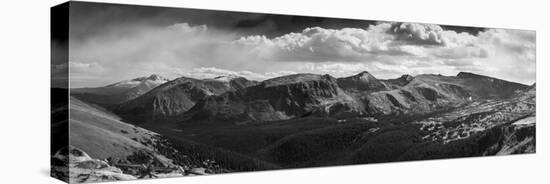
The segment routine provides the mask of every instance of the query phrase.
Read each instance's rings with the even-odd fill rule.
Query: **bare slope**
[[[112,109],[124,117],[138,123],[158,119],[165,119],[179,115],[185,112],[195,105],[200,100],[210,96],[220,95],[221,94],[228,91],[236,91],[255,84],[255,82],[241,77],[232,78],[227,80],[211,79],[197,79],[182,77],[166,83],[133,100],[124,103]]]
[[[129,156],[137,152],[144,151],[153,155],[162,162],[169,165],[172,161],[155,152],[153,143],[157,140],[158,134],[152,132],[120,121],[119,117],[102,109],[99,107],[95,107],[72,97],[70,100],[70,118],[69,122],[70,128],[70,145],[81,149],[87,153],[93,158],[104,159],[111,157],[124,158]]]
[[[108,106],[118,104],[134,99],[160,85],[170,80],[158,75],[154,74],[148,77],[141,77],[129,80],[127,80],[101,87],[91,88],[79,88],[71,89],[71,94],[87,102],[104,106]]]

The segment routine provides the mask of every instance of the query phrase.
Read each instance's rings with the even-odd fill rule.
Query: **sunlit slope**
[[[126,157],[136,152],[141,151],[153,152],[153,142],[157,134],[147,130],[122,122],[119,117],[98,107],[87,104],[75,98],[71,97],[70,102],[70,144],[84,151],[94,158],[100,158],[117,157],[121,158]],[[158,159],[165,160],[162,156],[155,154]]]

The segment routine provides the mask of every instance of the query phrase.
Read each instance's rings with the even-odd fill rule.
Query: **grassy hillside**
[[[146,163],[152,156],[157,161],[154,163],[160,167],[170,168],[176,165],[187,166],[190,168],[208,168],[211,173],[275,169],[280,168],[273,164],[240,154],[225,150],[208,146],[183,139],[172,139],[142,128],[120,121],[119,117],[97,106],[91,105],[74,98],[70,99],[70,111],[71,115],[70,124],[70,145],[78,148],[89,154],[92,158],[101,159],[108,159],[116,163],[127,164],[137,164]]]

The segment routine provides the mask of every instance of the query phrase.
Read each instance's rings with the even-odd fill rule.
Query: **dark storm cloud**
[[[338,19],[318,17],[302,16],[293,16],[270,14],[239,12],[176,8],[114,4],[79,2],[71,2],[71,22],[72,26],[71,33],[74,39],[84,39],[91,36],[111,31],[114,28],[119,28],[125,26],[151,26],[162,27],[171,25],[176,23],[185,22],[192,25],[207,25],[212,28],[230,31],[240,34],[241,36],[258,34],[265,35],[270,38],[283,35],[292,32],[299,32],[308,27],[320,27],[334,29],[347,28],[364,28],[376,23],[376,21],[371,21],[347,19]]]
[[[283,35],[292,32],[300,32],[305,29],[311,27],[322,27],[328,29],[357,28],[365,28],[378,22],[376,21],[304,16],[291,16],[285,15],[241,12],[221,11],[180,8],[159,7],[151,6],[142,6],[115,4],[79,2],[71,2],[72,13],[71,11],[72,34],[76,38],[82,39],[95,34],[100,34],[110,30],[114,27],[118,28],[123,25],[126,26],[168,26],[177,23],[185,22],[194,25],[207,25],[212,28],[221,29],[232,31],[241,35],[264,35],[271,38]],[[458,32],[465,32],[474,35],[485,28],[443,25],[442,28],[446,30],[452,30]]]
[[[458,33],[466,33],[477,36],[479,33],[484,31],[488,29],[487,28],[477,27],[458,26],[455,25],[441,25],[441,27],[445,30],[450,30],[454,31]]]
[[[300,32],[306,28],[315,27],[322,27],[328,29],[357,28],[365,28],[376,23],[376,21],[371,21],[348,19],[327,18],[321,17],[297,16],[267,14],[263,14],[255,19],[248,19],[239,21],[234,27],[235,29],[254,30],[269,38],[280,36],[293,32]]]

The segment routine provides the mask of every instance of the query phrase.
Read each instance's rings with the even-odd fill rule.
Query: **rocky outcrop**
[[[495,131],[501,131],[502,139],[493,146],[493,148],[496,148],[496,155],[505,155],[523,153],[536,153],[536,134],[535,117],[528,117],[530,122],[523,124],[513,124],[496,129]]]
[[[124,174],[121,169],[110,165],[105,161],[91,158],[87,153],[75,147],[69,146],[71,147],[66,147],[58,151],[52,158],[52,173],[62,174],[63,173],[68,173],[68,177],[57,177],[60,178],[67,178],[69,183],[78,183],[99,182],[112,181],[138,179],[132,175]]]

